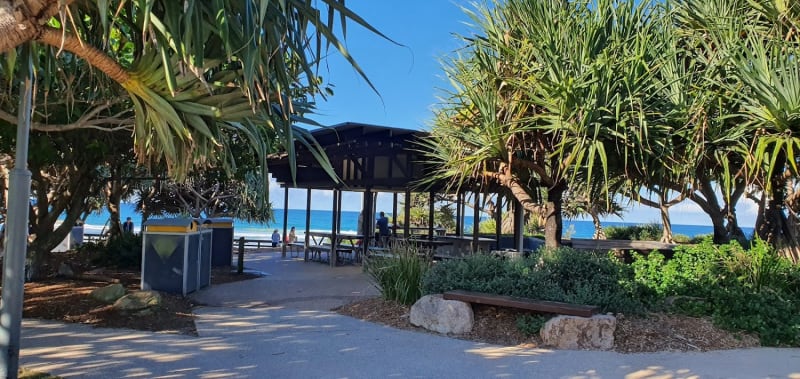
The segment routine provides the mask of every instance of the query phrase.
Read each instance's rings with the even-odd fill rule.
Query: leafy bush
[[[647,224],[643,225],[638,225],[617,227],[613,226],[604,228],[604,230],[608,239],[631,240],[643,240],[656,241],[660,240],[663,230],[662,226],[658,224]]]
[[[482,234],[490,234],[494,235],[496,232],[496,221],[493,217],[488,219],[484,220],[479,223],[479,233]]]
[[[688,243],[691,244],[698,244],[703,242],[704,240],[709,239],[713,239],[713,234],[704,234],[702,235],[696,235],[689,240]]]
[[[683,246],[676,249],[673,259],[667,260],[660,254],[652,253],[645,257],[637,256],[633,264],[636,282],[640,286],[640,290],[654,300],[661,300],[668,296],[677,296],[684,299],[673,306],[674,310],[694,316],[711,316],[716,324],[724,328],[758,333],[763,345],[800,345],[800,302],[797,297],[800,292],[800,269],[781,257],[765,242],[756,240],[748,251],[735,242],[719,246],[712,245],[710,238],[706,238],[701,244],[693,246]]]
[[[710,239],[706,239],[701,244],[695,245],[679,246],[675,249],[673,259],[667,260],[659,251],[653,251],[645,257],[634,252],[634,261],[632,265],[636,282],[643,294],[653,296],[657,299],[675,295],[686,296],[705,296],[709,289],[717,285],[719,280],[725,279],[725,275],[718,270],[723,256],[729,255],[731,250],[741,248],[734,244],[717,247],[713,245]]]
[[[392,257],[371,257],[365,261],[365,269],[375,282],[383,297],[388,300],[393,300],[408,305],[413,304],[423,295],[421,283],[422,278],[431,263],[424,256],[419,254],[415,247],[403,244],[395,244],[391,249]]]
[[[757,292],[749,291],[742,287],[735,287],[716,291],[714,298],[715,307],[712,314],[715,324],[727,329],[736,330],[743,330],[757,333],[762,344],[768,346],[800,346],[800,306],[796,298],[789,298],[778,292],[768,290]]]
[[[632,272],[616,260],[605,256],[600,256],[567,248],[553,250],[541,250],[527,258],[516,260],[502,260],[491,256],[481,255],[470,256],[464,259],[441,262],[434,266],[423,278],[423,293],[438,293],[458,289],[538,299],[600,306],[603,311],[618,311],[634,313],[642,310],[640,302],[633,297],[633,289]]]
[[[542,315],[529,314],[527,315],[523,315],[516,319],[516,323],[517,329],[527,336],[531,336],[537,334],[547,321],[548,321],[549,317]]]
[[[792,295],[796,298],[800,293],[800,283],[795,273],[799,271],[790,261],[780,256],[769,244],[762,240],[755,239],[749,250],[735,249],[724,261],[727,270],[735,276],[739,283],[757,292],[761,292],[765,287]]]
[[[682,234],[674,234],[673,236],[673,240],[675,243],[686,244],[690,243],[691,239],[689,236]]]
[[[138,269],[141,265],[142,241],[141,235],[126,234],[113,237],[102,243],[91,243],[82,245],[78,251],[91,253],[91,260],[93,264],[103,266],[130,269]]]

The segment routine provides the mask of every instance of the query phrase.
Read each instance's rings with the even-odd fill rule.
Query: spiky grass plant
[[[385,299],[395,301],[407,305],[414,304],[422,295],[422,279],[430,265],[430,259],[413,245],[402,243],[396,243],[389,249],[390,253],[385,256],[373,256],[366,261],[365,266],[367,272],[371,277]]]

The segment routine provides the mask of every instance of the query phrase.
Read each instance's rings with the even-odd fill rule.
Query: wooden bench
[[[491,294],[460,290],[455,290],[444,292],[443,298],[447,300],[457,300],[465,302],[516,308],[549,313],[589,317],[599,312],[599,307],[587,305],[579,305],[560,302],[539,300]]]

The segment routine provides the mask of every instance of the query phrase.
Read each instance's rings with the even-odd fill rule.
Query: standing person
[[[271,237],[272,245],[272,247],[277,247],[280,242],[281,237],[278,231],[278,229],[274,229],[273,233]]]
[[[84,234],[84,226],[82,220],[77,220],[71,231],[71,248],[75,248],[81,246],[83,242]]]
[[[289,233],[287,237],[287,243],[294,243],[297,241],[296,230],[294,226],[292,226]]]
[[[134,232],[134,224],[132,221],[131,217],[127,217],[125,222],[123,223],[122,228],[124,234],[133,234]]]
[[[379,246],[385,246],[387,241],[390,234],[389,229],[389,221],[384,212],[380,212],[379,215],[380,216],[377,221],[376,224],[379,230]]]

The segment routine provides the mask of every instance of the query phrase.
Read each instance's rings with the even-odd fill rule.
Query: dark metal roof
[[[295,143],[297,171],[296,182],[292,178],[287,154],[270,158],[267,162],[270,172],[282,187],[322,189],[342,189],[352,191],[365,191],[400,192],[413,189],[415,184],[425,175],[424,165],[420,161],[421,157],[415,141],[429,134],[423,131],[349,122],[318,129],[311,132],[315,140],[321,145],[340,181],[335,181],[325,172],[320,164],[303,144]]]

